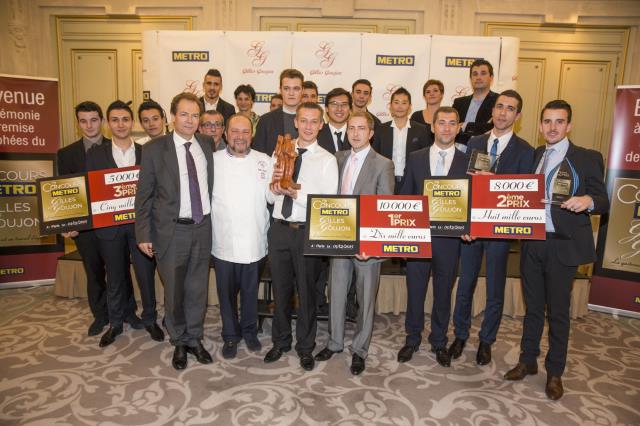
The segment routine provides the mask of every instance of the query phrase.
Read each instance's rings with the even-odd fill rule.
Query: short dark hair
[[[435,85],[439,87],[440,92],[444,94],[444,85],[441,80],[433,79],[429,79],[423,86],[423,90],[422,92],[424,97],[424,95],[428,87]]]
[[[484,59],[477,59],[471,64],[469,74],[471,78],[471,74],[474,67],[479,67],[485,65],[488,67],[489,72],[490,76],[493,76],[494,74],[493,68],[492,64],[488,61]]]
[[[191,101],[197,103],[201,115],[203,111],[203,105],[198,97],[192,93],[185,92],[181,92],[174,97],[171,102],[170,111],[174,116],[177,112],[177,107],[181,100],[186,100]]]
[[[321,116],[325,113],[319,104],[312,102],[302,102],[296,109],[296,115],[302,109],[313,109],[319,111]]]
[[[394,98],[398,95],[406,95],[408,98],[410,105],[411,103],[411,95],[409,91],[405,88],[401,86],[401,87],[398,88],[392,93],[390,101],[393,102]]]
[[[274,99],[278,99],[283,100],[282,95],[277,93],[278,94],[274,94],[271,98],[271,100]]]
[[[362,117],[366,120],[369,130],[374,130],[375,123],[373,117],[369,112],[365,111],[355,111],[350,114],[348,121],[352,119],[353,118]]]
[[[517,113],[521,113],[523,105],[523,101],[521,95],[516,91],[512,89],[507,89],[499,94],[499,96],[504,96],[516,99],[517,101]],[[497,103],[497,98],[496,101]]]
[[[296,78],[300,79],[303,84],[305,82],[304,77],[302,73],[298,70],[296,69],[290,68],[288,69],[284,69],[281,73],[279,77],[279,85],[281,88],[284,77],[285,78],[287,78],[291,79]]]
[[[219,116],[222,118],[223,126],[225,122],[225,120],[223,114],[216,110],[211,109],[211,110],[202,111],[200,115],[200,124],[202,121],[204,116],[207,115],[215,116]]]
[[[100,106],[96,103],[92,101],[84,101],[75,106],[75,115],[78,120],[78,113],[81,112],[94,112],[94,111],[98,113],[100,119],[103,119],[103,112]]]
[[[567,123],[571,123],[572,117],[572,109],[569,103],[561,99],[556,99],[558,100],[553,100],[547,103],[543,108],[540,115],[540,120],[542,123],[544,112],[549,109],[554,110],[562,109],[566,111],[568,116],[567,119]]]
[[[449,106],[440,106],[435,112],[433,118],[433,120],[434,124],[439,114],[442,113],[447,114],[451,113],[455,113],[457,122],[459,123],[460,121],[459,115],[458,111],[454,108]]]
[[[308,81],[304,81],[302,85],[303,90],[306,89],[311,89],[315,90],[316,94],[318,94],[318,87],[315,82],[314,82],[310,80],[306,80]]]
[[[356,85],[360,84],[364,84],[368,86],[371,92],[372,90],[372,86],[371,82],[367,79],[357,79],[352,85],[352,91],[354,90]]]
[[[204,77],[206,80],[206,76],[217,77],[222,79],[222,76],[219,70],[214,68],[208,70]]]
[[[254,103],[256,98],[256,93],[254,88],[249,84],[240,84],[234,91],[234,97],[236,98],[242,93],[249,95]]]
[[[150,100],[145,101],[140,104],[137,112],[139,121],[142,121],[141,116],[141,112],[154,109],[158,110],[161,116],[161,118],[165,118],[165,113],[162,107],[159,103],[155,101],[150,99]]]
[[[352,107],[352,94],[343,88],[335,88],[330,91],[329,91],[325,97],[325,107],[329,108],[328,107],[331,99],[340,96],[345,95],[348,99],[349,109],[353,108]]]
[[[130,108],[129,103],[124,103],[126,102],[119,100],[115,100],[117,101],[114,101],[108,106],[107,111],[107,119],[109,119],[110,115],[111,112],[115,110],[124,110],[128,112],[129,113],[132,120],[134,118],[132,109]]]

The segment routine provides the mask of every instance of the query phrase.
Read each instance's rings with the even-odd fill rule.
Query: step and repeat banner
[[[589,302],[592,308],[608,311],[624,311],[640,315],[640,86],[622,86],[617,88],[614,118],[614,127],[608,156],[607,187],[610,200],[610,210],[608,218],[603,217],[598,240],[598,259],[592,281]]]
[[[372,81],[373,95],[369,110],[383,121],[389,121],[388,105],[391,93],[400,85],[411,91],[413,111],[425,108],[422,92],[423,84],[430,78],[441,80],[445,86],[443,105],[451,105],[456,97],[468,95],[472,92],[469,81],[469,66],[475,59],[484,58],[494,66],[494,80],[492,90],[497,91],[516,88],[519,39],[508,37],[485,37],[351,33],[180,31],[146,31],[143,35],[143,75],[144,95],[160,102],[168,112],[172,96],[184,91],[203,96],[202,80],[208,69],[217,68],[223,75],[222,98],[234,105],[233,91],[239,84],[251,84],[258,94],[253,110],[260,115],[268,111],[271,96],[279,91],[279,73],[286,68],[296,68],[303,72],[306,80],[314,81],[319,87],[320,102],[324,103],[324,95],[333,88],[342,87],[350,91],[352,83],[360,77]]]
[[[57,80],[0,74],[0,288],[19,283],[54,279],[57,259],[64,251],[62,238],[55,235],[41,236],[39,227],[36,179],[55,175],[56,167],[55,160],[60,138],[58,88]]]

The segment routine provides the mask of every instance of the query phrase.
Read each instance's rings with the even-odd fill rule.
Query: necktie
[[[357,162],[357,157],[354,152],[352,152],[349,159],[349,162],[345,171],[341,187],[341,194],[351,194],[351,185],[356,168]]]
[[[439,151],[438,154],[439,154],[439,158],[437,160],[436,170],[434,176],[442,176],[446,173],[444,173],[445,165],[445,158],[447,154],[447,152],[445,151]]]
[[[546,195],[549,199],[549,191],[551,183],[551,176],[548,176],[552,169],[549,167],[551,163],[551,159],[555,151],[555,148],[547,148],[544,154],[544,160],[540,169],[540,173],[544,173],[545,177],[545,185]]]
[[[333,133],[336,135],[337,148],[338,150],[342,150],[343,148],[342,133],[337,131]]]
[[[297,148],[298,154],[294,163],[294,170],[292,176],[292,180],[296,183],[300,170],[302,161],[302,157],[304,153],[308,149],[301,148]],[[288,196],[284,196],[281,212],[282,216],[286,219],[290,217],[292,213],[293,199]]]
[[[497,153],[499,140],[498,138],[495,138],[492,146],[490,151],[491,163],[490,165],[492,169],[494,165],[495,165],[497,157]]]
[[[188,174],[189,190],[191,205],[192,218],[195,223],[200,223],[203,218],[202,202],[199,185],[196,166],[192,155],[189,149],[192,143],[187,141],[184,145],[186,153],[186,161]]]

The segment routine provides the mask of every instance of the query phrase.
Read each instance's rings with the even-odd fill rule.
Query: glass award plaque
[[[491,159],[490,155],[486,153],[479,150],[474,149],[471,155],[467,171],[470,172],[484,171],[486,172],[490,171],[491,167]]]

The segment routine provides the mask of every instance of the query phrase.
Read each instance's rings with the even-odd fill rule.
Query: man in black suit
[[[510,245],[509,240],[483,239],[476,241],[473,236],[464,235],[461,250],[461,272],[458,284],[453,318],[456,338],[448,350],[453,359],[457,359],[461,354],[469,335],[471,320],[471,307],[483,256],[486,252],[486,306],[483,320],[479,334],[479,345],[476,357],[477,365],[487,365],[491,360],[491,345],[495,342],[502,315],[506,277],[507,261]],[[490,133],[473,137],[469,140],[467,152],[471,155],[474,150],[491,155],[491,172],[498,174],[519,174],[530,173],[533,162],[533,149],[527,142],[516,135],[513,130],[514,125],[520,116],[522,108],[522,98],[515,90],[506,90],[500,94],[493,108],[492,115],[493,128]]]
[[[61,234],[67,238],[73,238],[82,259],[87,281],[87,293],[89,306],[94,319],[88,330],[88,336],[98,335],[109,322],[108,312],[104,261],[100,252],[97,238],[93,229],[84,231],[73,231]],[[82,138],[59,150],[57,154],[57,161],[58,175],[64,175],[86,172],[86,152],[95,144],[99,145],[109,140],[102,136],[103,113],[101,107],[96,103],[89,101],[85,101],[78,104],[75,109],[78,126],[82,133]]]
[[[95,229],[106,264],[107,278],[107,299],[110,327],[102,336],[99,346],[104,347],[114,342],[116,337],[123,332],[123,322],[128,322],[132,328],[145,328],[155,341],[164,341],[164,333],[156,323],[157,317],[155,293],[155,262],[138,250],[133,223],[122,225]],[[129,167],[140,164],[142,146],[132,141],[131,132],[134,123],[132,109],[125,103],[119,100],[114,102],[107,108],[107,122],[112,134],[112,140],[93,147],[87,152],[87,171]],[[130,272],[131,261],[133,264],[143,305],[142,321],[136,315],[137,306],[134,298]]]
[[[406,266],[407,294],[407,306],[405,322],[406,339],[405,344],[398,353],[398,362],[407,362],[418,349],[422,339],[421,334],[424,328],[424,306],[430,272],[433,268],[433,291],[434,299],[431,317],[431,331],[429,338],[432,352],[435,352],[437,362],[444,367],[450,367],[450,359],[447,349],[447,332],[450,314],[452,286],[455,281],[460,247],[460,238],[432,237],[432,259],[408,259]],[[400,193],[408,195],[423,195],[424,179],[442,176],[465,178],[469,157],[455,147],[455,139],[460,127],[457,111],[450,107],[440,107],[434,114],[432,127],[435,140],[432,146],[413,152],[407,162],[406,174]]]
[[[157,268],[164,285],[165,321],[171,344],[175,346],[172,362],[174,368],[179,370],[187,367],[187,353],[193,354],[200,363],[207,364],[212,362],[211,356],[202,345],[204,320],[207,300],[209,268],[212,239],[210,210],[213,181],[213,143],[210,137],[196,133],[201,112],[201,104],[195,94],[181,93],[174,97],[171,103],[171,113],[174,129],[172,133],[155,139],[144,145],[135,203],[136,220],[135,231],[139,249],[149,257],[156,257]]]
[[[367,109],[372,97],[372,85],[370,81],[366,79],[357,79],[352,85],[352,90],[351,94],[353,99],[352,111],[357,112],[369,112],[374,120],[374,131],[377,131],[378,127],[382,124],[379,118],[370,112]]]
[[[204,77],[203,85],[204,95],[199,99],[202,107],[202,111],[216,110],[222,114],[226,122],[227,119],[235,113],[235,107],[231,104],[219,97],[223,87],[221,73],[216,69],[209,69]]]
[[[261,116],[257,126],[252,145],[253,149],[263,152],[270,156],[272,155],[276,145],[278,136],[288,134],[294,139],[298,137],[298,131],[295,126],[294,122],[297,107],[301,104],[304,77],[302,73],[295,69],[284,69],[280,75],[280,91],[283,101],[282,107],[271,111]]]
[[[565,187],[571,182],[574,193],[567,194],[571,197],[559,204],[546,203],[546,240],[523,241],[520,266],[522,275],[524,301],[526,305],[520,356],[518,364],[504,375],[506,380],[521,380],[528,375],[537,374],[537,358],[540,353],[540,342],[543,331],[546,311],[549,324],[549,348],[545,361],[547,376],[545,391],[549,399],[556,400],[563,396],[561,376],[565,370],[570,327],[569,313],[572,283],[578,266],[595,261],[596,257],[590,218],[590,214],[605,214],[610,207],[603,179],[604,165],[601,153],[576,146],[566,137],[571,128],[572,109],[565,100],[555,100],[546,104],[541,113],[540,130],[547,144],[536,149],[533,172],[544,174],[547,201],[557,191],[556,185],[561,178]]]
[[[487,132],[492,129],[493,125],[491,122],[492,109],[499,94],[490,90],[491,85],[493,81],[493,68],[490,62],[483,59],[477,59],[472,64],[470,68],[470,80],[473,91],[472,95],[456,98],[453,103],[453,107],[457,110],[462,121],[462,130],[457,138],[456,142],[465,145],[472,136],[480,135]]]
[[[318,143],[325,149],[333,154],[341,150],[350,150],[347,134],[347,123],[352,105],[352,101],[351,94],[343,88],[334,88],[325,96],[325,107],[328,117],[328,121],[323,127],[318,135]]]

